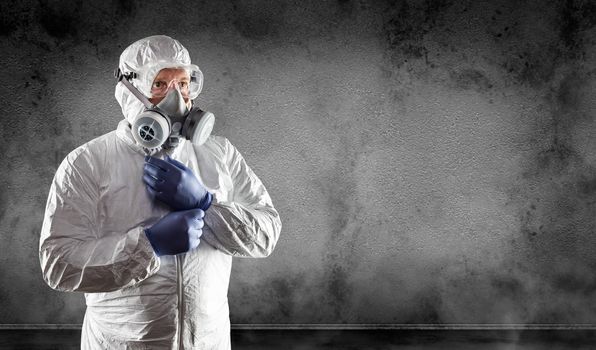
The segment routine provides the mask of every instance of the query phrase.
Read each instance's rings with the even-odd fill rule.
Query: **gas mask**
[[[134,86],[127,80],[134,77],[134,73],[125,76],[118,68],[114,74],[119,81],[123,83],[134,96],[142,102],[146,109],[133,120],[131,127],[132,135],[135,141],[144,148],[148,149],[176,147],[180,138],[184,138],[196,145],[202,145],[210,135],[214,124],[214,113],[202,110],[193,104],[189,110],[179,88],[170,89],[165,96],[158,104],[154,105]]]

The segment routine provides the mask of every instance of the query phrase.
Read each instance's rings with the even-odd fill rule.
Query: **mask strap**
[[[115,77],[117,78],[119,82],[123,83],[133,95],[134,95],[144,104],[146,108],[153,108],[153,104],[135,87],[130,83],[128,79],[137,75],[133,73],[126,75],[121,72],[119,68],[114,72]]]

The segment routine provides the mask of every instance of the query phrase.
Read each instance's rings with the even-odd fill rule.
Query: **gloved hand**
[[[158,256],[167,255],[173,255],[189,251],[199,246],[200,240],[202,233],[204,211],[200,209],[190,209],[192,210],[172,212],[161,218],[159,221],[149,228],[145,229],[145,233],[151,244],[155,252]]]
[[[154,157],[146,156],[145,161],[143,179],[147,186],[147,190],[153,197],[158,199],[168,205],[175,210],[186,210],[196,208],[207,210],[211,204],[212,200],[212,195],[205,188],[188,167],[178,161],[173,159],[168,156],[163,160]]]

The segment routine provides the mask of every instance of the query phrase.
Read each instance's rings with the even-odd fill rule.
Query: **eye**
[[[161,81],[157,81],[153,83],[152,87],[157,89],[161,89],[165,87],[165,82]]]
[[[180,88],[184,88],[183,89],[188,87],[188,82],[184,81],[183,81],[179,83]]]

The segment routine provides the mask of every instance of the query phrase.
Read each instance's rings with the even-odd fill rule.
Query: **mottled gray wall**
[[[241,151],[268,188],[285,225],[276,252],[266,260],[235,260],[230,292],[232,323],[445,323],[596,322],[595,232],[596,182],[596,26],[596,4],[588,1],[371,1],[163,1],[157,6],[138,1],[101,1],[1,1],[0,6],[0,94],[3,104],[0,150],[0,323],[79,323],[85,306],[81,295],[54,292],[42,283],[36,249],[49,185],[58,163],[75,147],[114,128],[122,117],[113,96],[112,71],[124,46],[142,37],[163,32],[182,41],[205,74],[205,89],[198,101],[217,116],[216,133],[228,137]]]

